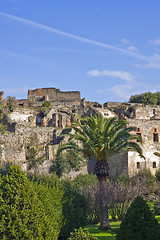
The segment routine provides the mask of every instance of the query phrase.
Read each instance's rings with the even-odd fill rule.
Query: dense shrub
[[[44,208],[35,191],[33,184],[29,181],[25,175],[20,169],[19,167],[15,166],[11,166],[6,176],[3,176],[2,180],[0,184],[0,239],[43,239],[53,239],[53,228],[50,224],[50,219],[46,216]]]
[[[42,107],[50,107],[51,105],[52,104],[48,101],[44,101],[42,104]]]
[[[87,217],[86,211],[87,213],[87,203],[84,196],[79,193],[74,188],[70,183],[69,181],[64,181],[64,196],[63,201],[64,199],[63,209],[64,225],[61,229],[60,235],[60,239],[65,239],[70,236],[70,232],[74,231],[75,228],[83,227],[86,223]]]
[[[85,174],[87,175],[81,174],[80,174],[73,180],[74,186],[78,189],[82,189],[84,187],[88,186],[92,186],[96,184],[98,184],[98,180],[96,175],[90,174]]]
[[[120,228],[117,234],[116,240],[159,240],[160,234],[158,222],[150,210],[149,207],[142,197],[138,196],[132,203],[128,209],[126,214],[120,226]]]
[[[159,183],[160,179],[160,168],[156,170],[156,175],[155,173],[156,179]]]
[[[57,239],[59,235],[63,220],[63,215],[62,211],[63,207],[62,203],[63,197],[63,190],[62,185],[60,181],[56,175],[53,175],[49,176],[39,176],[34,178],[34,184],[35,190],[38,194],[39,199],[40,199],[43,204],[45,213],[48,218],[49,218],[50,224],[52,227],[52,231],[53,239]]]
[[[88,232],[85,231],[81,228],[77,229],[75,229],[75,231],[71,233],[70,239],[69,237],[68,240],[97,240],[99,239]]]
[[[96,175],[90,174],[85,175],[79,174],[72,182],[74,188],[78,190],[78,192],[84,196],[88,204],[87,205],[87,221],[89,224],[92,223],[97,224],[100,220],[100,215],[99,196],[99,187],[98,180]]]

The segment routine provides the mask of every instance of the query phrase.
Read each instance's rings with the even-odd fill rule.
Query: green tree
[[[87,219],[87,203],[85,197],[76,190],[73,185],[70,181],[64,181],[63,184],[64,188],[63,205],[63,217],[64,224],[61,229],[59,239],[67,240],[66,239],[68,236],[69,238],[70,232],[74,231],[75,228],[84,227],[86,223]]]
[[[49,223],[52,228],[52,239],[58,239],[61,227],[63,226],[63,221],[65,221],[63,218],[63,212],[62,214],[64,199],[63,201],[63,196],[64,192],[62,184],[56,174],[54,175],[51,174],[50,176],[41,176],[35,177],[34,182],[35,180],[34,185],[35,191],[38,195],[38,197],[41,201],[43,203],[44,209],[46,215],[49,219]]]
[[[33,239],[53,239],[52,232],[52,226],[50,226],[49,219],[45,214],[44,208],[36,193],[35,193],[33,184],[28,180],[25,174],[21,171],[19,167],[15,166],[11,166],[6,176],[3,176],[2,180],[0,184],[0,239],[26,239],[30,240]]]
[[[158,222],[150,210],[149,207],[142,197],[138,196],[132,203],[128,209],[126,214],[121,224],[117,234],[116,240],[159,240],[160,234]]]
[[[78,171],[79,171],[84,163],[86,163],[86,161],[83,157],[83,155],[79,152],[74,151],[76,150],[71,149],[64,154],[62,154],[62,153],[57,156],[55,160],[53,160],[53,163],[50,170],[51,172],[55,172],[59,178],[63,176],[63,174],[68,174],[71,170]]]
[[[70,136],[70,141],[66,144],[59,146],[58,154],[65,149],[69,149],[73,148],[85,154],[86,158],[91,159],[96,159],[95,172],[97,176],[99,181],[100,191],[100,201],[101,215],[100,228],[105,230],[111,228],[109,223],[108,214],[108,208],[106,198],[106,179],[109,175],[109,170],[108,163],[111,156],[119,154],[124,151],[132,150],[138,152],[142,158],[142,151],[140,147],[137,143],[129,140],[138,139],[141,143],[141,139],[138,135],[134,135],[130,133],[136,128],[131,127],[127,127],[127,121],[114,118],[105,118],[100,114],[96,115],[98,116],[84,117],[80,118],[81,122],[78,121],[74,122],[71,128],[74,130],[74,133],[68,133]]]
[[[147,92],[140,94],[132,95],[129,100],[132,103],[140,103],[144,104],[159,105],[160,103],[160,93],[158,92],[156,93]]]

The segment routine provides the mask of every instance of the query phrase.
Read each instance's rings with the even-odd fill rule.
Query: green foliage
[[[158,201],[157,201],[154,206],[154,212],[156,215],[160,215],[160,202]]]
[[[27,178],[23,172],[21,171],[19,167],[15,166],[11,166],[6,176],[3,176],[2,180],[0,184],[0,239],[29,239],[27,240],[34,239],[53,239],[53,229],[50,223],[49,218],[45,215],[45,211],[43,205],[35,192],[35,189],[33,185]]]
[[[88,232],[85,231],[81,228],[78,229],[74,229],[76,230],[73,232],[71,232],[71,234],[70,238],[67,239],[69,240],[97,240],[99,239]]]
[[[106,178],[109,174],[109,170],[108,163],[110,157],[121,153],[128,150],[136,151],[141,157],[143,157],[142,150],[140,146],[135,142],[130,140],[139,140],[141,143],[141,138],[137,135],[131,133],[136,129],[133,127],[127,127],[127,121],[119,119],[113,118],[106,118],[101,114],[97,114],[96,116],[86,117],[79,117],[79,121],[74,122],[71,127],[75,131],[71,132],[64,132],[62,136],[66,135],[70,136],[69,142],[65,144],[60,145],[57,154],[67,149],[74,149],[78,152],[82,152],[86,157],[88,159],[96,159],[95,172],[99,180],[100,186],[100,192],[101,224],[100,229],[110,229],[109,222],[104,221],[108,218],[107,212],[108,208],[105,198],[105,189],[102,179],[106,182]]]
[[[147,105],[147,104],[156,105],[160,105],[160,92],[153,93],[149,92],[144,92],[146,93],[138,94],[134,95],[130,97],[129,101],[132,103],[141,103]]]
[[[85,175],[79,174],[72,182],[74,187],[84,196],[88,204],[87,205],[87,212],[86,210],[87,216],[87,222],[90,223],[98,223],[100,220],[100,215],[99,196],[99,187],[98,180],[96,175],[90,174]]]
[[[3,134],[4,134],[7,129],[7,126],[2,123],[0,123],[0,133]]]
[[[64,225],[61,229],[60,235],[60,239],[64,239],[65,240],[70,234],[70,232],[74,231],[75,228],[83,227],[86,223],[87,217],[86,211],[87,213],[87,203],[84,196],[77,192],[72,186],[69,181],[65,181],[63,182],[64,188],[64,199],[63,197],[64,202],[63,207]]]
[[[110,157],[112,156],[128,150],[132,150],[138,152],[141,157],[143,157],[141,148],[136,142],[128,141],[131,140],[138,139],[140,142],[141,140],[137,134],[136,136],[130,133],[136,129],[132,127],[126,127],[127,122],[128,121],[114,118],[104,118],[102,114],[99,114],[94,117],[93,116],[89,117],[80,117],[81,122],[77,121],[70,127],[74,130],[74,134],[65,132],[63,135],[70,135],[70,143],[60,145],[58,153],[66,149],[75,149],[84,153],[87,158],[91,158],[95,159],[100,162],[104,161],[108,162]],[[81,147],[80,145],[76,143],[81,143]]]
[[[50,107],[51,105],[52,104],[48,101],[44,101],[42,105],[42,107]]]
[[[48,218],[49,218],[49,223],[51,227],[52,225],[52,233],[53,239],[57,239],[59,235],[61,227],[62,227],[63,215],[62,211],[63,207],[62,205],[63,197],[63,190],[62,185],[60,181],[56,175],[53,175],[49,176],[40,176],[33,178],[35,191],[38,195],[39,198],[43,204],[45,213]]]
[[[124,174],[120,174],[120,176],[119,174],[115,180],[116,180],[116,181],[121,183],[125,185],[128,185],[130,182],[131,181],[128,175]]]
[[[160,179],[160,168],[156,170],[156,175],[155,173],[156,179],[159,183]]]
[[[28,169],[35,168],[37,168],[37,166],[42,164],[45,160],[44,156],[38,156],[38,150],[34,148],[36,147],[29,147],[26,151],[26,159],[28,163]]]
[[[87,175],[81,174],[79,174],[73,181],[74,186],[78,189],[81,189],[87,186],[89,187],[93,185],[98,184],[98,180],[96,175],[90,174],[85,174]]]
[[[9,96],[7,97],[8,103],[7,104],[7,108],[11,109],[12,108],[15,106],[15,97]]]
[[[158,222],[155,218],[146,202],[144,201],[142,197],[138,196],[132,203],[128,209],[126,214],[121,224],[116,237],[116,240],[159,240],[160,234]]]
[[[144,169],[139,171],[138,175],[142,177],[142,178],[146,178],[147,180],[147,182],[149,186],[153,186],[155,182],[156,179],[155,178],[152,174],[150,170],[151,169],[145,169],[147,168]]]
[[[70,149],[72,150],[69,150],[65,153],[63,154],[61,153],[57,155],[55,160],[53,162],[52,166],[50,170],[51,172],[55,172],[56,173],[58,177],[62,177],[63,174],[67,174],[72,170],[79,171],[81,167],[86,161],[80,152],[76,152],[74,149]]]

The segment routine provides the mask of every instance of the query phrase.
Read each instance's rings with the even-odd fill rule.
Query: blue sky
[[[84,97],[90,101],[96,101],[102,103],[109,101],[127,101],[131,95],[148,91],[155,92],[160,90],[160,0],[136,0],[132,1],[124,0],[29,0],[0,0],[0,90],[5,90],[5,97],[10,96],[14,96],[18,99],[27,97],[27,90],[32,89],[46,87],[52,87],[59,88],[64,91],[71,90],[80,90],[82,99]]]

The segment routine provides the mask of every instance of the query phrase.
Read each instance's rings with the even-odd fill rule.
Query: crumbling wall
[[[0,91],[0,102],[3,102],[4,100],[4,91]]]
[[[160,121],[160,107],[158,106],[150,107],[152,106],[147,106],[143,107],[136,107],[135,110],[135,118],[138,119],[144,119],[148,120],[153,119],[159,119]]]
[[[39,101],[45,101],[47,98],[47,100],[52,102],[57,101],[74,101],[78,103],[80,103],[81,99],[80,98],[80,92],[78,91],[71,91],[63,92],[59,90],[61,89],[51,88],[41,88],[43,89],[28,90],[28,99],[34,101],[32,100]]]
[[[160,125],[160,121],[156,120],[136,119],[129,119],[129,126],[133,126],[139,129],[139,133],[141,133],[142,140],[142,144],[139,143],[142,148],[145,159],[144,158],[140,158],[137,153],[133,152],[129,152],[128,155],[128,170],[130,175],[132,175],[136,173],[141,169],[145,167],[151,170],[151,171],[154,175],[156,171],[160,166],[159,162],[160,158],[155,155],[154,153],[156,152],[160,152],[160,144],[159,146],[160,138],[159,133]]]

